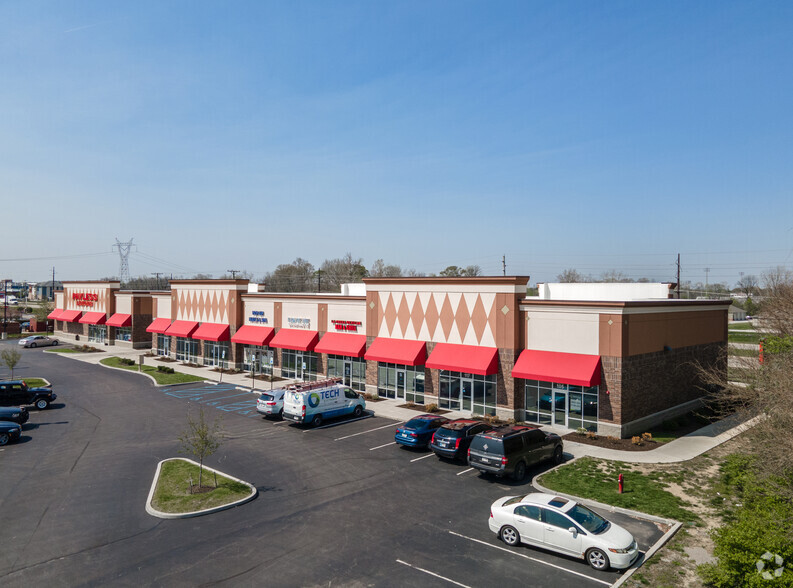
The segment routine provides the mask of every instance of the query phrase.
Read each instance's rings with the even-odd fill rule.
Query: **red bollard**
[[[618,477],[619,485],[619,493],[622,494],[623,492],[623,474],[620,473]]]

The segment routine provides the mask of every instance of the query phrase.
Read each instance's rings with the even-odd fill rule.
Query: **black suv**
[[[476,434],[490,430],[492,426],[477,420],[467,419],[458,419],[443,424],[433,435],[430,444],[430,448],[437,456],[452,459],[457,459],[465,461],[468,448],[472,440]]]
[[[509,475],[518,482],[524,479],[527,468],[545,460],[552,460],[557,464],[561,463],[563,456],[563,442],[559,435],[545,432],[535,427],[514,425],[502,427],[475,435],[471,443],[468,454],[468,464],[483,473],[491,473],[500,477]]]
[[[23,380],[11,380],[9,381],[0,381],[0,406],[20,406],[34,404],[38,410],[46,409],[57,397],[50,387],[30,388]]]

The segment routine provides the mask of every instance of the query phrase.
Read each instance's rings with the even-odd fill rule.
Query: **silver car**
[[[19,345],[20,345],[26,348],[31,348],[47,346],[56,346],[59,344],[58,340],[47,336],[37,335],[31,335],[33,336],[26,337],[19,340]]]

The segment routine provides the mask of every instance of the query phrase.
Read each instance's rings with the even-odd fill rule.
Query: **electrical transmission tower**
[[[123,284],[129,282],[130,278],[129,273],[128,257],[133,243],[133,238],[130,238],[129,242],[121,243],[116,237],[116,243],[113,247],[117,247],[120,255],[120,265],[119,272],[120,282]]]

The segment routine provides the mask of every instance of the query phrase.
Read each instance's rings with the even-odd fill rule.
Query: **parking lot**
[[[315,430],[261,418],[255,411],[255,395],[230,385],[194,384],[157,388],[146,378],[31,349],[25,350],[16,375],[22,377],[42,376],[53,382],[59,404],[44,412],[33,411],[20,443],[8,446],[0,453],[2,510],[0,576],[4,585],[158,585],[431,586],[609,586],[621,576],[616,572],[595,572],[582,561],[527,547],[508,548],[487,529],[490,503],[503,495],[532,492],[530,484],[484,477],[464,465],[440,460],[430,452],[405,449],[392,442],[397,422],[368,414],[357,420],[332,421]],[[145,514],[144,504],[158,460],[179,455],[178,436],[185,427],[187,410],[204,405],[207,418],[222,417],[227,439],[207,464],[254,484],[260,493],[257,499],[241,507],[194,519],[160,520]],[[606,517],[631,531],[644,551],[662,534],[653,524],[605,512]]]

